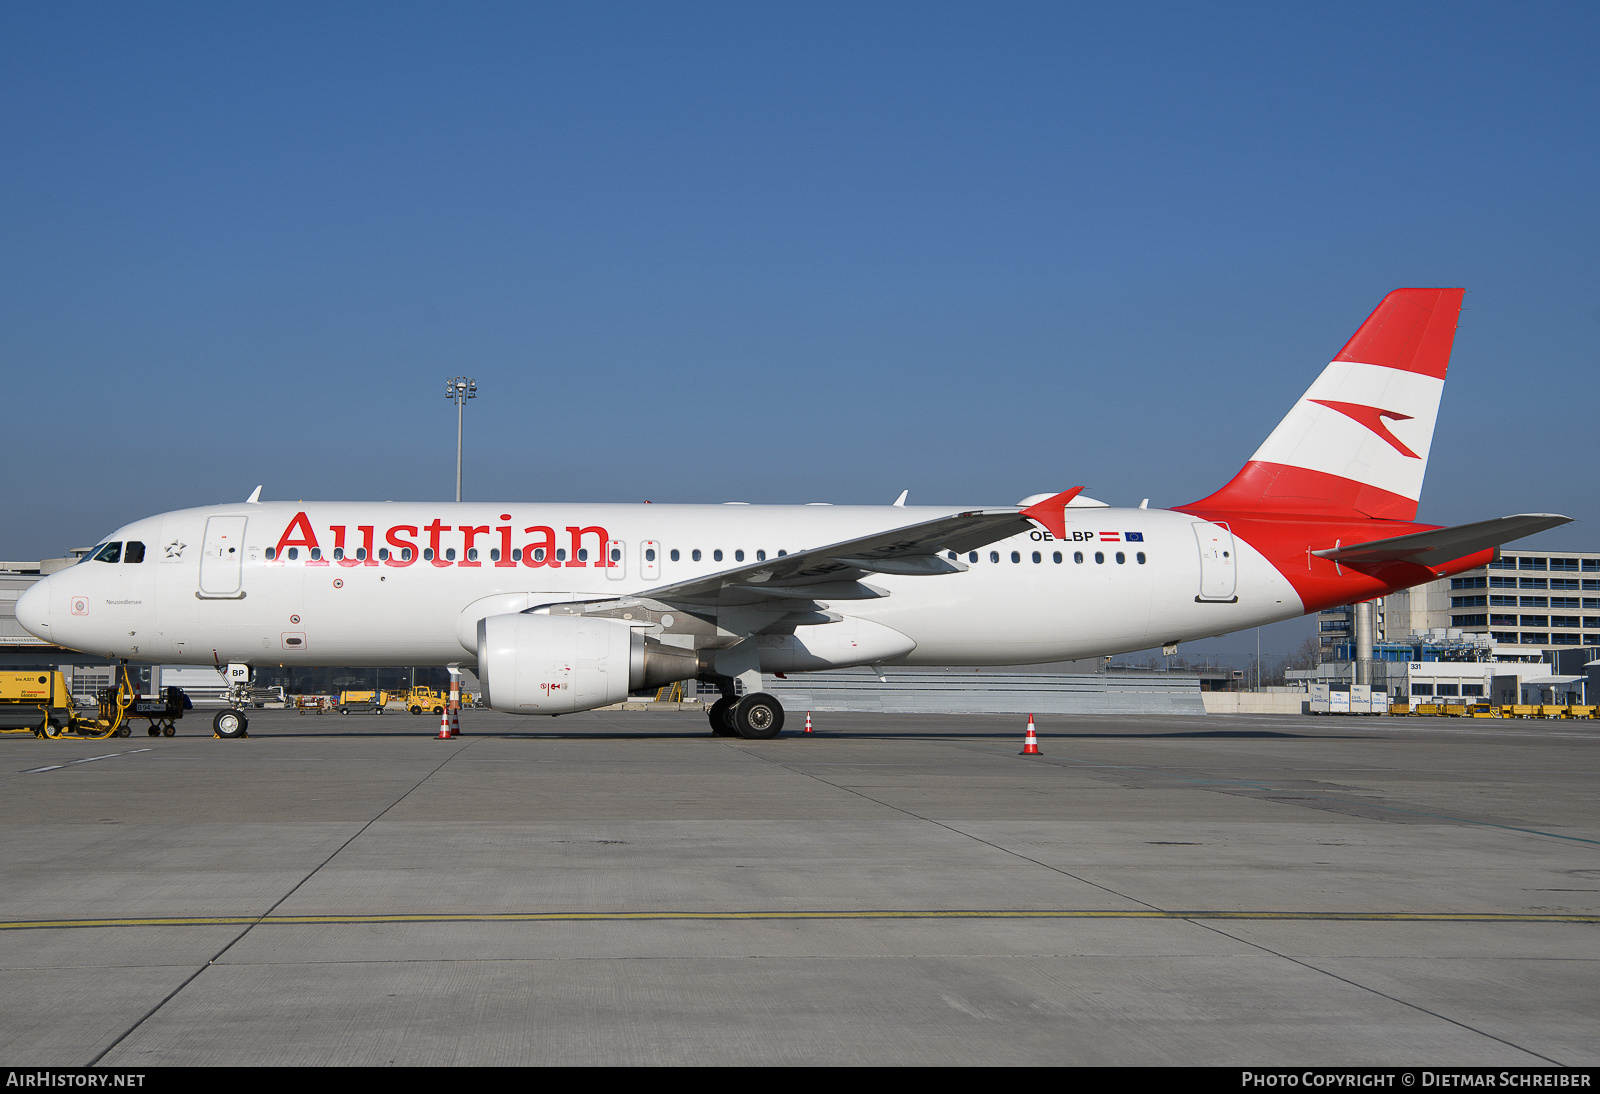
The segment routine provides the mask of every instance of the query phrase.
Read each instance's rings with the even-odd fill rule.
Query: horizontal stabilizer
[[[1406,561],[1428,566],[1434,566],[1571,522],[1572,518],[1553,514],[1519,514],[1489,520],[1348,546],[1343,545],[1311,552],[1315,556],[1347,564],[1363,562]]]

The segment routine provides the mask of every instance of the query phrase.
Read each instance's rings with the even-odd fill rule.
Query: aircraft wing
[[[1520,514],[1359,544],[1312,551],[1313,555],[1342,563],[1404,561],[1433,566],[1571,522],[1572,518],[1554,514]]]
[[[1048,525],[1061,519],[1059,511],[1080,487],[1026,509],[971,510],[858,538],[744,565],[726,571],[641,591],[637,596],[663,601],[725,607],[773,605],[820,600],[873,599],[887,594],[859,580],[873,573],[900,575],[937,575],[964,572],[966,564],[939,556],[940,551],[966,552],[1033,528],[1035,520]]]

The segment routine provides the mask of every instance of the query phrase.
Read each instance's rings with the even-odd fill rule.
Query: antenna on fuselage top
[[[246,500],[246,503],[259,503],[262,486],[258,485]]]
[[[905,507],[906,501],[910,490],[908,489],[902,491],[896,501],[892,503],[894,507]]]

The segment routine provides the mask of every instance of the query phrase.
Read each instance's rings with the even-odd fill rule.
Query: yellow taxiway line
[[[1200,910],[1148,910],[1010,909],[1004,910],[734,911],[712,912],[674,911],[605,912],[459,913],[290,916],[145,917],[0,921],[0,930],[110,928],[227,925],[262,925],[422,924],[458,922],[550,922],[842,920],[964,920],[1023,919],[1066,920],[1170,920],[1571,923],[1600,924],[1600,914],[1568,914]]]

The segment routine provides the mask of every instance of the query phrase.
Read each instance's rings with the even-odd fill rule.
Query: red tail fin
[[[1464,289],[1408,289],[1391,291],[1232,481],[1214,494],[1183,509],[1194,510],[1358,516],[1407,521],[1414,520]]]

